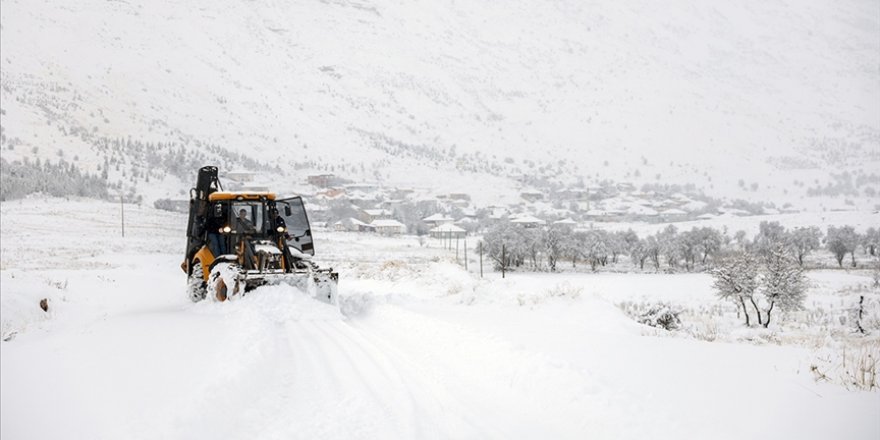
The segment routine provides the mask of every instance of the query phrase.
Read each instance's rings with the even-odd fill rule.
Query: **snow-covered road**
[[[373,304],[358,295],[348,302],[349,317],[336,308],[310,299],[285,286],[263,287],[233,302],[189,304],[183,297],[179,277],[173,272],[148,281],[137,276],[137,267],[105,271],[108,287],[89,286],[90,273],[68,278],[67,292],[53,320],[2,345],[2,438],[377,438],[568,438],[587,431],[589,395],[596,391],[588,376],[517,348],[500,337],[385,302]],[[163,268],[176,268],[175,256],[149,260]],[[92,294],[92,300],[81,303],[71,297]],[[124,293],[126,300],[110,299]]]

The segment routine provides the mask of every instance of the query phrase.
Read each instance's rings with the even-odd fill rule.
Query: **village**
[[[779,209],[771,204],[721,201],[702,194],[689,187],[649,185],[638,188],[630,182],[603,182],[597,185],[555,188],[537,188],[525,186],[519,189],[518,204],[479,206],[472,201],[471,195],[464,193],[436,194],[431,188],[411,188],[389,187],[369,182],[356,182],[334,174],[310,174],[293,187],[283,189],[302,195],[306,201],[310,218],[314,225],[336,231],[398,235],[408,234],[442,239],[459,238],[484,232],[490,226],[508,222],[528,228],[544,227],[553,224],[565,225],[576,231],[596,229],[616,223],[638,222],[652,224],[797,212],[788,206]],[[221,174],[230,190],[268,191],[277,190],[277,185],[264,183],[259,173],[245,170],[232,170]],[[185,201],[170,202],[158,200],[156,207],[177,210],[184,209]]]

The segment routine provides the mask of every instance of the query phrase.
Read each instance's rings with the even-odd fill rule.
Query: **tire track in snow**
[[[430,377],[455,398],[485,426],[491,427],[482,438],[580,438],[588,434],[601,438],[613,428],[599,421],[600,414],[595,410],[598,405],[611,403],[608,395],[602,395],[591,377],[571,368],[514,348],[497,338],[429,317],[395,305],[387,304],[374,307],[367,316],[353,321],[363,336],[382,345],[387,352],[401,353],[423,377]]]
[[[389,381],[398,385],[397,392],[401,400],[408,400],[411,404],[410,412],[416,421],[415,437],[420,438],[491,438],[491,430],[479,423],[473,410],[447,391],[436,379],[424,376],[425,371],[405,353],[384,340],[376,338],[354,325],[347,324],[340,335],[350,341],[349,346],[361,351],[366,358],[372,359],[373,366],[382,368],[381,372]]]

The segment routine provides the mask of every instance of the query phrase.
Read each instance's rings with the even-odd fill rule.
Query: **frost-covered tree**
[[[738,252],[723,259],[710,272],[714,280],[714,286],[720,299],[731,300],[742,308],[746,326],[750,326],[750,318],[746,303],[747,300],[754,305],[754,296],[758,287],[758,262],[752,254],[745,252]]]
[[[762,221],[759,225],[759,232],[755,237],[753,241],[753,249],[759,254],[763,256],[767,255],[780,244],[787,245],[789,236],[785,228],[778,222],[774,222]]]
[[[570,259],[572,263],[572,268],[576,267],[577,262],[582,256],[581,244],[584,240],[582,236],[586,235],[582,232],[573,232],[567,239],[563,241],[563,252],[564,256]]]
[[[803,268],[804,259],[807,255],[821,246],[821,241],[822,235],[821,230],[817,227],[814,226],[810,227],[799,227],[790,232],[789,237],[789,241],[792,251],[797,259],[799,265]]]
[[[565,249],[564,242],[572,237],[571,228],[563,225],[552,225],[544,231],[543,236],[544,249],[546,254],[547,262],[550,270],[555,272],[558,259],[563,255]]]
[[[678,251],[678,255],[682,257],[684,261],[686,269],[689,271],[694,267],[698,252],[698,248],[700,243],[700,232],[695,228],[691,230],[682,232],[677,238],[676,241]]]
[[[624,231],[619,231],[609,234],[608,241],[609,239],[609,250],[612,255],[612,263],[617,264],[619,255],[623,255],[628,254],[633,246],[638,243],[639,239],[637,234],[631,229]]]
[[[540,260],[542,248],[542,230],[535,228],[528,228],[521,226],[515,225],[514,229],[518,232],[519,244],[521,247],[523,254],[527,256],[531,264],[531,268],[535,270],[539,269],[541,262]]]
[[[592,270],[596,271],[600,265],[604,266],[607,262],[609,253],[607,242],[608,232],[601,230],[592,230],[575,234],[580,252],[580,257],[589,264]]]
[[[863,245],[867,253],[872,256],[878,256],[878,248],[880,248],[880,229],[872,227],[870,227],[863,236]]]
[[[655,269],[659,270],[660,266],[660,260],[661,248],[660,244],[655,236],[648,236],[645,240],[645,244],[648,257],[654,265]]]
[[[679,259],[680,249],[678,241],[678,236],[677,229],[674,225],[670,225],[655,235],[660,248],[660,252],[664,257],[670,268],[675,268]]]
[[[766,306],[762,322],[760,311],[758,317],[759,321],[766,329],[769,325],[772,312],[775,307],[783,311],[797,310],[801,308],[805,297],[806,281],[802,267],[791,257],[782,243],[778,243],[768,254],[765,258],[765,264],[760,279],[760,286],[759,290]]]
[[[519,237],[514,225],[507,223],[500,223],[488,230],[484,236],[483,241],[483,248],[486,254],[493,260],[495,270],[510,270],[517,262],[520,257]]]
[[[852,267],[856,267],[856,263],[854,255],[859,242],[860,238],[852,226],[836,227],[832,226],[828,228],[826,236],[826,247],[835,257],[840,267],[842,267],[842,262],[848,252],[851,254],[852,262]]]
[[[630,251],[630,257],[633,264],[638,264],[640,269],[644,269],[645,262],[650,256],[649,250],[649,246],[646,240],[642,239],[637,242],[631,246]]]
[[[742,252],[748,250],[749,246],[747,234],[744,230],[740,230],[735,233],[733,240],[737,250]]]
[[[721,249],[724,242],[724,238],[718,230],[708,227],[703,227],[698,230],[698,250],[702,256],[701,263],[705,265],[709,257],[717,254]]]

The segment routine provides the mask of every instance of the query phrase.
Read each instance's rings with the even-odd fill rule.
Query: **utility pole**
[[[467,272],[468,270],[468,265],[467,248],[467,244],[466,237],[465,235],[463,244],[464,248],[464,267]]]
[[[483,278],[483,244],[482,239],[479,243],[479,251],[480,271],[480,278]]]
[[[123,196],[120,192],[120,198],[121,218],[121,234],[124,239],[125,234],[124,223],[124,207]]]
[[[505,278],[506,262],[506,246],[504,243],[502,246],[502,255],[501,264],[502,274],[502,278]]]

